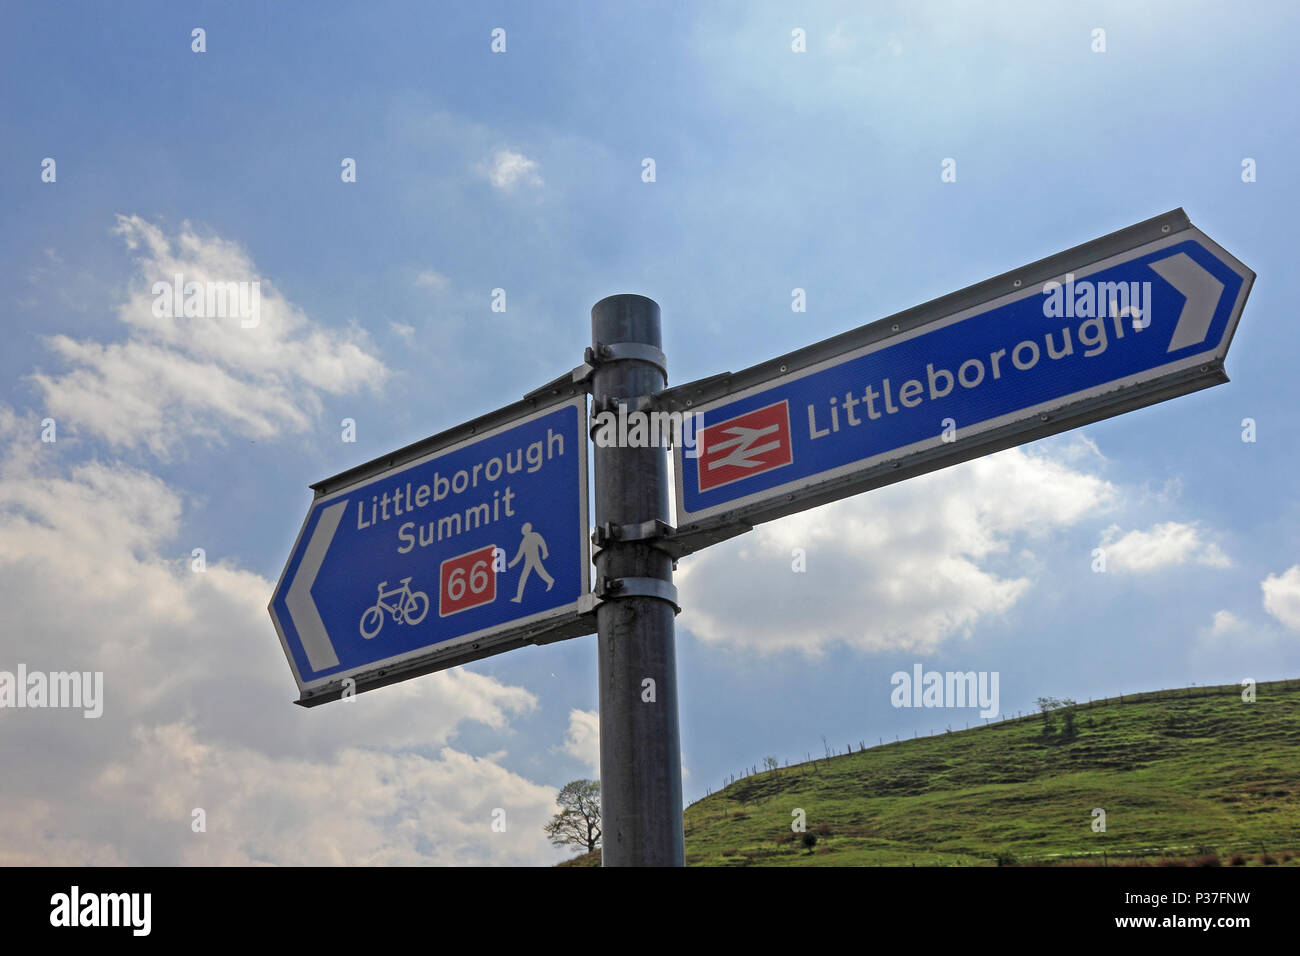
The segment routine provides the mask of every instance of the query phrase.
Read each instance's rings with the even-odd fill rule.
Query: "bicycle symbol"
[[[409,584],[411,577],[401,579],[401,587],[384,591],[387,581],[379,583],[376,604],[365,611],[360,618],[360,632],[363,638],[372,640],[379,632],[384,621],[383,612],[388,610],[396,624],[417,625],[423,620],[429,609],[429,599],[423,591],[412,591]],[[386,599],[397,597],[397,602],[387,603]]]

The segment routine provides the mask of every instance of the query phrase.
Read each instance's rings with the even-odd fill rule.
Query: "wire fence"
[[[787,758],[783,767],[766,762],[743,768],[739,774],[732,774],[722,780],[722,785],[718,791],[706,787],[706,794],[688,806],[693,806],[740,781],[766,773],[778,773],[784,769],[803,769],[816,774],[822,762],[862,752],[896,745],[920,738],[919,731],[914,731],[913,738],[903,738],[897,734],[895,741],[885,741],[878,735],[878,745],[869,745],[861,738],[856,752],[850,742],[842,753],[831,748],[823,735],[823,757],[814,757],[812,752],[806,752],[805,761],[791,764]],[[1245,684],[1225,684],[1163,689],[1074,702],[1050,712],[1057,713],[1067,709],[1091,709],[1101,706],[1147,703],[1164,700],[1188,700],[1230,695],[1239,696],[1245,692]],[[955,730],[949,725],[937,730],[932,727],[926,737],[960,733],[992,726],[1001,726],[1042,719],[1042,710],[1002,714],[977,722],[973,728],[968,720],[963,729]],[[1300,678],[1255,683],[1253,687],[1256,694],[1268,691],[1300,689]]]

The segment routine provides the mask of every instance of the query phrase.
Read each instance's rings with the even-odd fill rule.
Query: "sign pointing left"
[[[268,607],[306,707],[532,643],[544,643],[595,631],[589,583],[586,398],[582,395],[539,409],[527,400],[316,485],[317,495]]]
[[[305,554],[298,568],[285,600],[285,605],[297,629],[301,644],[313,671],[321,671],[338,665],[338,658],[311,594],[311,590],[347,504],[343,501],[327,506],[322,512],[309,541]]]

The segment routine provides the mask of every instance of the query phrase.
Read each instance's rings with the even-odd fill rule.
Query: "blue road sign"
[[[696,416],[694,449],[674,451],[678,531],[688,534],[730,522],[750,525],[1226,380],[1221,366],[1255,274],[1195,228],[1178,210],[1095,242],[965,291],[735,376],[721,398],[691,403]]]
[[[349,677],[363,689],[392,681],[394,674],[413,676],[519,645],[501,641],[503,636],[540,633],[548,622],[572,621],[589,591],[586,402],[581,396],[486,430],[350,483],[347,478],[314,501],[268,608],[305,702],[328,687],[336,698]]]

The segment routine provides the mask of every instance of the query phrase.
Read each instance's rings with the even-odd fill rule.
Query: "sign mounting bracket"
[[[609,578],[598,576],[595,594],[602,603],[622,599],[645,597],[665,601],[673,607],[674,614],[681,613],[676,586],[659,578],[639,577],[619,577]]]

